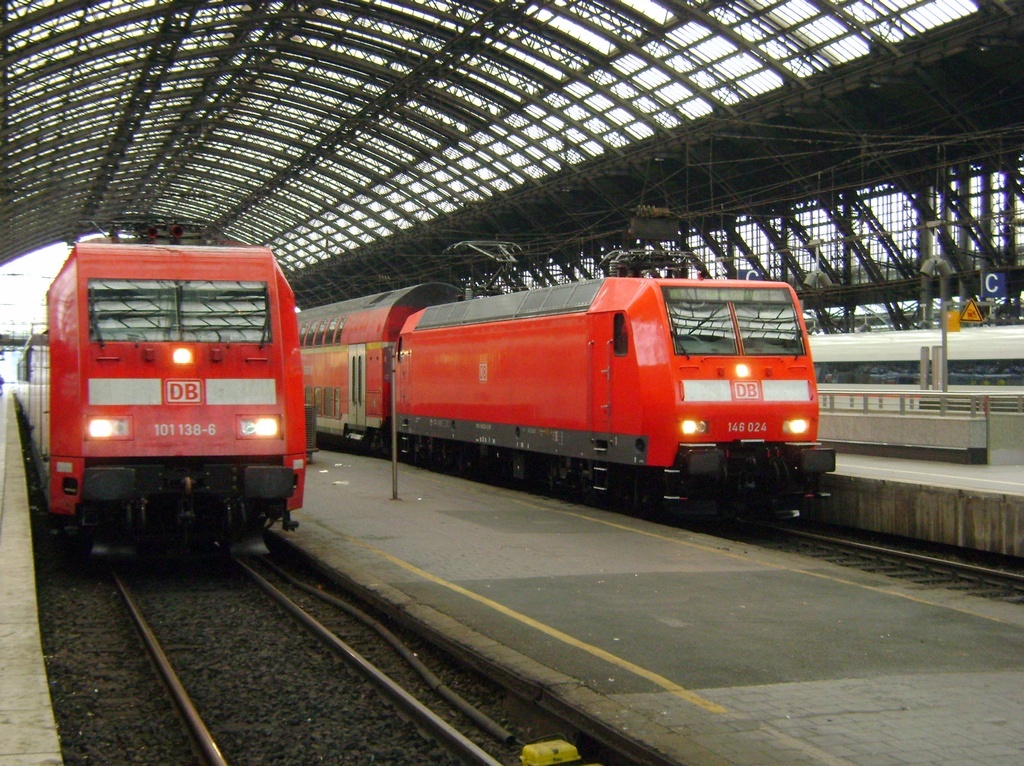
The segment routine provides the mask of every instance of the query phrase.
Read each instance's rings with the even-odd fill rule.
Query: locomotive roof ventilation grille
[[[417,328],[424,329],[522,318],[549,314],[585,311],[592,303],[604,281],[600,279],[496,296],[479,298],[460,303],[435,306],[427,309]]]

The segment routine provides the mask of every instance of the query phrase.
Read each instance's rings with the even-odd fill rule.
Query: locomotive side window
[[[626,328],[626,322],[624,313],[615,313],[613,320],[613,351],[616,356],[626,356],[628,352],[628,334]]]
[[[268,343],[271,339],[268,287],[266,282],[244,281],[124,280],[90,279],[88,284],[90,336],[91,341],[170,342],[183,341],[229,343],[233,342]]]
[[[805,353],[804,343],[795,307],[788,291],[781,289],[747,289],[710,287],[663,288],[676,355],[734,355],[740,353],[754,355],[801,355]]]

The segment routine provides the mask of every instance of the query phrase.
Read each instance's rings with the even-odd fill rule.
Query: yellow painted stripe
[[[370,551],[396,565],[420,577],[487,606],[500,613],[573,647],[646,679],[667,691],[709,712],[724,713],[729,711],[722,706],[682,687],[661,675],[623,659],[600,648],[577,639],[565,633],[467,589],[438,577],[388,553],[372,546],[357,538],[345,535],[345,539]]]

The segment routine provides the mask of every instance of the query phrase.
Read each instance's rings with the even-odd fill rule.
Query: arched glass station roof
[[[964,275],[1004,266],[1012,273],[1021,241],[1024,49],[1021,0],[654,0],[269,2],[0,0],[3,16],[0,142],[0,263],[56,240],[182,225],[188,237],[270,244],[307,307],[431,279],[512,287],[593,277],[609,252],[638,244],[629,221],[651,215],[679,222],[678,234],[665,242],[693,252],[713,276],[734,276],[748,268],[803,286],[810,272],[824,272],[831,284],[820,296],[822,308],[889,301],[895,322],[903,316],[900,301],[919,297],[919,267],[927,242]],[[507,242],[496,258],[488,249],[493,241]]]

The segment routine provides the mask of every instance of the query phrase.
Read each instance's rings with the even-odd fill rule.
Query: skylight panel
[[[665,104],[674,105],[681,103],[693,95],[692,91],[679,83],[672,83],[656,91],[653,95]]]
[[[721,74],[724,79],[730,80],[734,80],[750,74],[763,68],[763,64],[748,52],[742,52],[723,61],[714,67],[715,71]]]
[[[804,0],[788,0],[771,8],[766,12],[766,16],[774,20],[783,29],[794,27],[816,16],[818,12],[817,8]]]
[[[628,76],[642,69],[647,65],[644,59],[634,54],[628,54],[618,58],[612,62],[612,68],[621,73]]]
[[[705,90],[710,90],[719,86],[721,82],[711,70],[703,72],[694,72],[690,77],[694,85]]]
[[[867,41],[859,34],[851,34],[825,47],[822,52],[832,61],[836,63],[842,63],[867,56],[870,52],[870,47]]]
[[[820,16],[812,21],[799,27],[796,32],[801,38],[815,45],[821,45],[845,34],[850,31],[834,17],[828,16]]]
[[[711,94],[721,103],[727,105],[735,105],[741,102],[739,94],[735,92],[731,86],[726,86],[715,89]]]
[[[784,81],[776,72],[769,70],[762,70],[762,71],[737,81],[736,86],[741,89],[750,96],[757,96],[779,88],[784,85]]]
[[[581,104],[573,104],[565,110],[565,115],[571,120],[578,123],[590,118],[592,116],[592,112],[587,109]]]
[[[616,48],[613,42],[596,34],[572,20],[553,13],[545,8],[541,8],[532,13],[538,21],[557,30],[562,33],[585,44],[604,55],[610,55]]]
[[[636,118],[625,109],[620,107],[617,107],[605,113],[606,118],[620,126],[628,125],[634,121]]]
[[[977,5],[966,0],[935,0],[932,2],[923,4],[903,15],[902,19],[913,26],[917,31],[922,32],[967,16],[978,11]]]
[[[510,46],[504,43],[496,41],[494,45],[495,49],[541,72],[547,76],[558,81],[565,79],[565,74],[563,70],[544,59],[520,48],[516,46]]]
[[[648,114],[652,114],[658,111],[662,107],[652,98],[646,95],[632,99],[632,106],[641,113]]]
[[[705,99],[697,97],[678,105],[678,109],[687,116],[693,119],[697,119],[707,116],[713,112],[713,108]]]
[[[642,140],[648,138],[653,135],[655,131],[647,124],[640,122],[634,122],[634,123],[625,127],[625,130],[629,133],[636,139]]]
[[[671,113],[662,111],[653,115],[653,120],[660,126],[667,129],[673,129],[678,127],[682,124],[681,120]]]
[[[565,126],[565,121],[559,117],[554,115],[549,115],[542,120],[543,124],[550,130],[557,133],[561,131]]]
[[[580,99],[584,98],[594,92],[593,89],[589,85],[582,81],[575,81],[567,85],[566,90],[570,96]]]
[[[668,41],[675,43],[676,47],[681,50],[685,50],[705,39],[712,36],[711,31],[699,23],[691,22],[669,32],[666,37]]]
[[[733,31],[745,40],[755,45],[765,40],[768,34],[763,27],[759,19],[750,19],[736,26]]]
[[[628,82],[618,82],[611,86],[610,91],[622,101],[632,101],[642,97],[641,91]]]
[[[640,84],[649,90],[654,90],[671,81],[673,79],[667,73],[660,69],[655,67],[651,67],[641,72],[638,72],[632,79]]]
[[[549,152],[553,154],[557,154],[564,149],[564,144],[561,138],[550,136],[541,141],[541,146]]]
[[[614,102],[601,93],[596,93],[584,100],[584,101],[594,112],[603,112],[608,110],[615,106]]]
[[[531,164],[532,160],[520,153],[516,152],[506,158],[509,163],[515,167],[521,169]]]
[[[512,76],[507,70],[501,70],[490,66],[481,68],[479,73],[471,69],[466,72],[469,79],[488,91],[496,92],[512,102],[521,103],[524,99],[524,95],[531,95],[539,89],[536,83],[521,77]],[[498,105],[489,103],[489,109],[496,115],[499,110]]]
[[[695,60],[701,60],[710,63],[735,54],[738,50],[736,46],[725,38],[721,37],[714,37],[689,49],[688,54]]]

